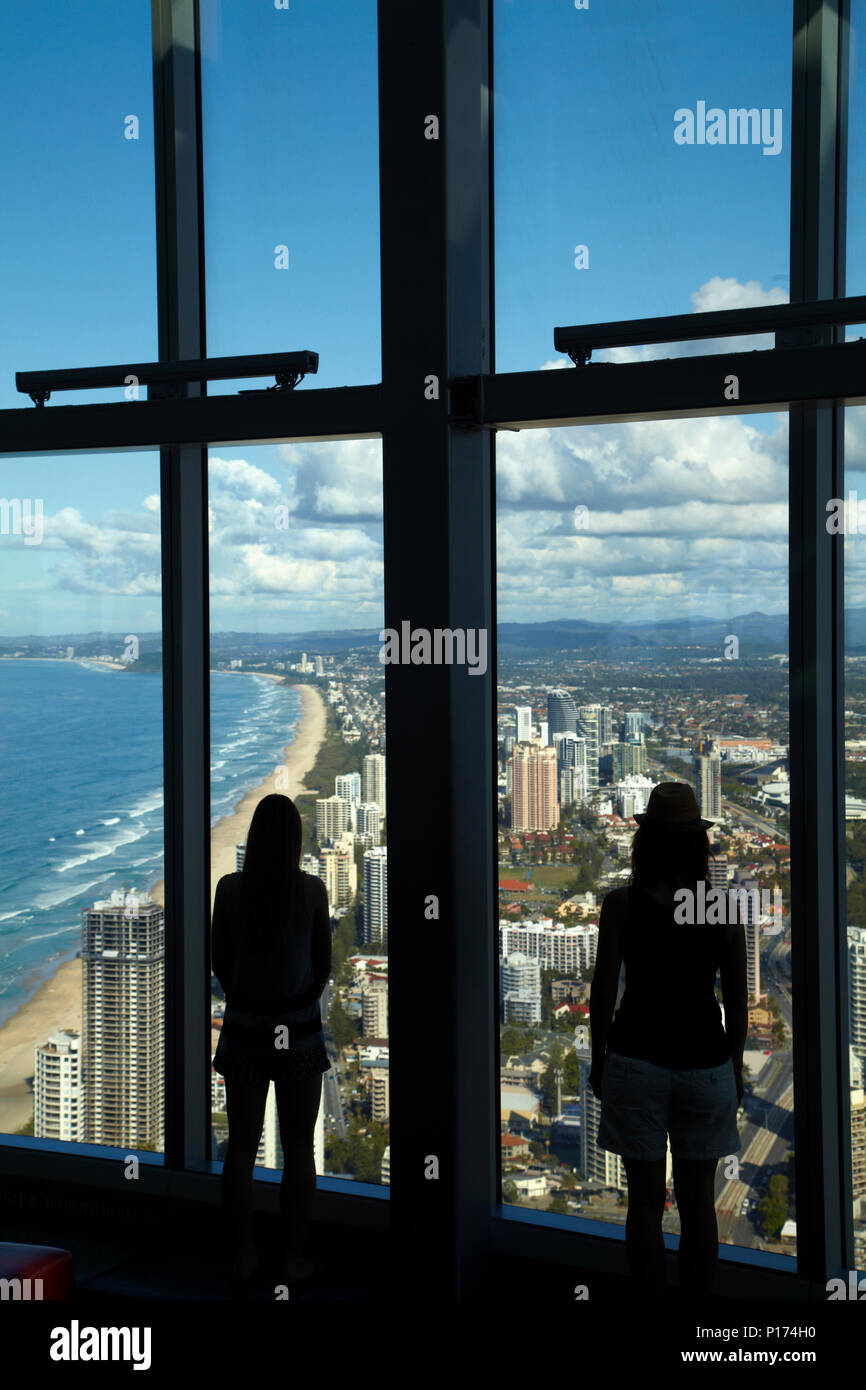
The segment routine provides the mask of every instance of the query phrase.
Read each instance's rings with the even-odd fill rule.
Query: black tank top
[[[675,907],[662,905],[638,885],[629,885],[627,911],[622,943],[626,987],[609,1033],[608,1048],[616,1053],[668,1067],[694,1069],[719,1066],[730,1058],[730,1044],[723,1027],[721,1013],[713,988],[725,946],[725,925],[681,925],[674,921]]]

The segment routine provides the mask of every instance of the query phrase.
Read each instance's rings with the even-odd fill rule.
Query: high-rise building
[[[515,707],[516,735],[516,742],[531,742],[533,731],[532,707]]]
[[[734,899],[728,898],[729,910],[744,927],[746,947],[746,964],[748,1003],[752,1005],[760,1002],[761,978],[760,968],[761,926],[760,894],[757,880],[736,871],[728,886],[728,891],[738,894]]]
[[[366,803],[374,803],[380,807],[384,818],[387,814],[386,807],[386,769],[385,758],[383,754],[371,754],[364,757],[362,765],[362,786],[361,799]]]
[[[81,1039],[79,1034],[67,1029],[52,1034],[45,1043],[35,1048],[34,1101],[34,1137],[82,1143],[84,1137],[83,1084],[81,1070]]]
[[[601,705],[579,706],[577,712],[577,733],[585,740],[586,748],[587,785],[588,791],[598,790],[599,784],[599,762],[601,739],[600,719]]]
[[[362,991],[362,1029],[364,1038],[388,1038],[388,1002],[387,985],[383,982],[378,981]]]
[[[708,869],[708,877],[712,888],[727,892],[727,876],[728,866],[727,857],[722,854],[710,855]]]
[[[612,754],[612,775],[614,781],[620,781],[624,778],[631,775],[645,775],[647,771],[647,753],[645,745],[637,739],[626,742],[620,742],[613,745]]]
[[[644,725],[644,716],[642,712],[638,711],[627,711],[625,717],[623,728],[623,738],[625,742],[636,741],[642,741],[644,737],[643,727]]]
[[[370,836],[368,847],[378,846],[380,841],[382,816],[380,807],[375,803],[360,803],[356,808],[356,832],[358,836]]]
[[[521,743],[515,746],[512,756],[512,829],[517,830],[549,830],[559,824],[558,782],[556,750],[552,747]]]
[[[541,986],[539,961],[516,951],[500,960],[500,983],[501,1017],[503,1023],[530,1024],[539,1023],[541,1016]]]
[[[564,688],[549,693],[547,699],[549,742],[554,743],[554,736],[558,733],[568,733],[576,735],[577,729],[577,708],[571,695]]]
[[[388,916],[387,905],[387,846],[381,846],[365,850],[364,858],[363,944],[368,944],[377,939],[387,943]]]
[[[319,798],[316,802],[316,838],[320,845],[326,845],[332,843],[343,835],[349,828],[349,803],[336,794],[326,798]]]
[[[848,965],[849,1042],[856,1055],[862,1062],[866,1063],[866,928],[847,926]]]
[[[335,794],[344,800],[351,806],[356,806],[361,800],[361,776],[359,771],[335,776]]]
[[[149,897],[115,890],[108,898],[83,911],[82,963],[83,967],[82,1038],[85,1141],[126,1148],[160,1147],[163,1138],[164,1052],[164,909]]]
[[[722,814],[721,777],[721,755],[712,740],[702,740],[694,760],[696,791],[696,797],[702,818],[720,821]]]
[[[371,1074],[371,1113],[373,1121],[382,1124],[386,1123],[390,1116],[390,1098],[389,1069],[385,1067],[376,1067]]]
[[[615,712],[610,706],[599,706],[599,737],[600,745],[611,744],[614,740],[614,734]]]
[[[343,912],[351,903],[357,890],[357,869],[352,851],[344,847],[332,846],[321,849],[319,861],[319,875],[325,884],[331,910],[336,913]]]

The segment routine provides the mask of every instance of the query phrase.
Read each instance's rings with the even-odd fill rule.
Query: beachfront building
[[[164,909],[148,896],[114,890],[109,898],[83,910],[82,966],[83,1076],[85,1126],[84,1141],[124,1148],[161,1148],[163,1133],[164,966],[165,962]]]
[[[368,849],[364,854],[363,943],[367,944],[375,940],[387,941],[388,908],[387,897],[387,847],[380,846]]]
[[[319,875],[326,887],[330,907],[333,912],[342,912],[350,905],[357,891],[357,869],[352,850],[344,845],[327,847],[322,849],[319,860]]]
[[[356,839],[367,848],[379,846],[381,837],[382,813],[378,803],[361,803],[357,808],[356,831]]]
[[[359,803],[361,799],[361,776],[359,771],[345,774],[337,775],[335,779],[335,793],[353,805]]]
[[[349,803],[341,797],[335,794],[327,798],[319,798],[316,802],[316,838],[320,845],[331,844],[342,836],[350,829],[349,820]]]
[[[381,808],[383,817],[386,813],[385,758],[383,754],[378,753],[365,756],[362,765],[362,802],[367,803],[374,803]]]
[[[35,1050],[34,1093],[34,1137],[79,1142],[83,1140],[83,1090],[81,1068],[81,1039],[79,1034],[70,1030],[59,1030]]]

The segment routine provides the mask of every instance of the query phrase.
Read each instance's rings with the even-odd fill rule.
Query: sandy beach
[[[79,959],[63,963],[28,1002],[0,1027],[0,1133],[12,1133],[32,1119],[32,1081],[34,1073],[34,1049],[59,1029],[71,1029],[80,1033],[82,1024],[82,965]],[[254,809],[262,797],[276,791],[293,798],[305,792],[304,779],[314,765],[326,728],[326,707],[319,692],[312,686],[298,685],[303,705],[294,740],[285,747],[283,761],[257,786],[243,796],[232,811],[211,828],[211,901],[219,878],[235,870],[235,846],[245,840]],[[152,898],[163,904],[163,880],[159,880],[148,888]]]
[[[82,1022],[82,961],[76,958],[61,965],[49,979],[42,984],[34,996],[0,1027],[0,1133],[12,1133],[28,1123],[33,1117],[32,1081],[34,1073],[34,1048],[46,1041],[51,1034],[61,1029],[70,1029],[80,1034]]]

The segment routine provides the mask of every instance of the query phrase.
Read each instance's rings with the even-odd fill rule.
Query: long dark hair
[[[646,821],[638,826],[632,841],[630,883],[650,887],[662,879],[670,881],[681,879],[696,891],[698,881],[703,880],[708,883],[709,862],[712,852],[706,830],[683,834]]]
[[[265,796],[256,806],[249,829],[242,872],[242,912],[245,936],[254,949],[264,951],[288,943],[291,922],[291,905],[299,882],[302,845],[302,822],[295,803],[285,795],[276,793]]]

